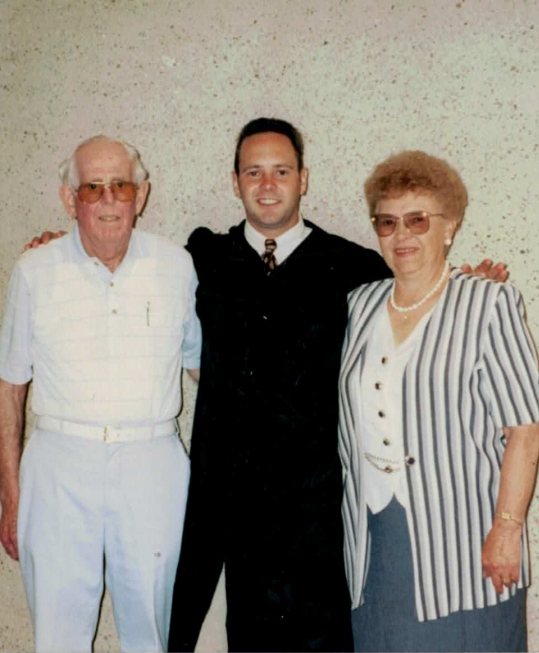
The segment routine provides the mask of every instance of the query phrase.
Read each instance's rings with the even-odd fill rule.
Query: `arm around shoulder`
[[[509,277],[509,271],[506,264],[502,262],[495,263],[490,259],[484,259],[480,264],[474,267],[467,263],[462,264],[460,268],[463,272],[477,276],[486,277],[494,281],[501,282],[507,281]]]

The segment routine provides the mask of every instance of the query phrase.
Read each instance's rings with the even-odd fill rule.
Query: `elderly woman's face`
[[[382,254],[386,262],[396,276],[424,272],[428,275],[436,272],[443,265],[447,248],[444,241],[452,237],[456,229],[456,221],[438,214],[443,214],[443,207],[433,195],[408,191],[399,197],[383,199],[377,203],[375,214],[387,216],[383,222],[387,225],[391,225],[391,216],[398,218],[394,231],[390,235],[378,236]],[[426,212],[432,216],[428,219],[429,229],[423,233],[414,233],[415,227],[414,218],[406,226],[402,217],[414,212]],[[415,222],[419,225],[423,220],[418,217]]]

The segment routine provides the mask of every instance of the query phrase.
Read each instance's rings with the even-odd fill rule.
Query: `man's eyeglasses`
[[[378,236],[385,237],[394,233],[398,222],[402,220],[406,228],[414,235],[420,235],[426,233],[430,227],[430,218],[438,216],[444,217],[444,213],[430,213],[426,211],[412,211],[405,214],[401,217],[390,214],[376,214],[371,217],[371,221]]]
[[[131,201],[135,198],[137,190],[137,185],[133,182],[129,181],[117,180],[118,181],[104,182],[97,181],[81,184],[76,191],[79,201],[86,203],[95,203],[99,201],[103,195],[106,188],[109,188],[112,193],[115,200],[126,202]]]

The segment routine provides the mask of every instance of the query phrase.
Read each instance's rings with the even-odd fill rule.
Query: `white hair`
[[[59,173],[62,183],[76,189],[79,185],[79,175],[76,162],[76,155],[79,150],[86,145],[96,141],[103,140],[112,143],[119,143],[125,150],[131,163],[132,171],[132,179],[137,185],[148,178],[148,173],[142,162],[140,155],[136,148],[122,140],[114,139],[104,135],[98,135],[90,138],[79,144],[70,157],[64,160],[59,167]]]

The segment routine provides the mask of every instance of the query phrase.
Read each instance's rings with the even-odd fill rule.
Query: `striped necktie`
[[[277,263],[274,253],[278,243],[273,239],[266,239],[264,244],[265,250],[261,257],[264,265],[265,272],[268,276],[276,267]]]

